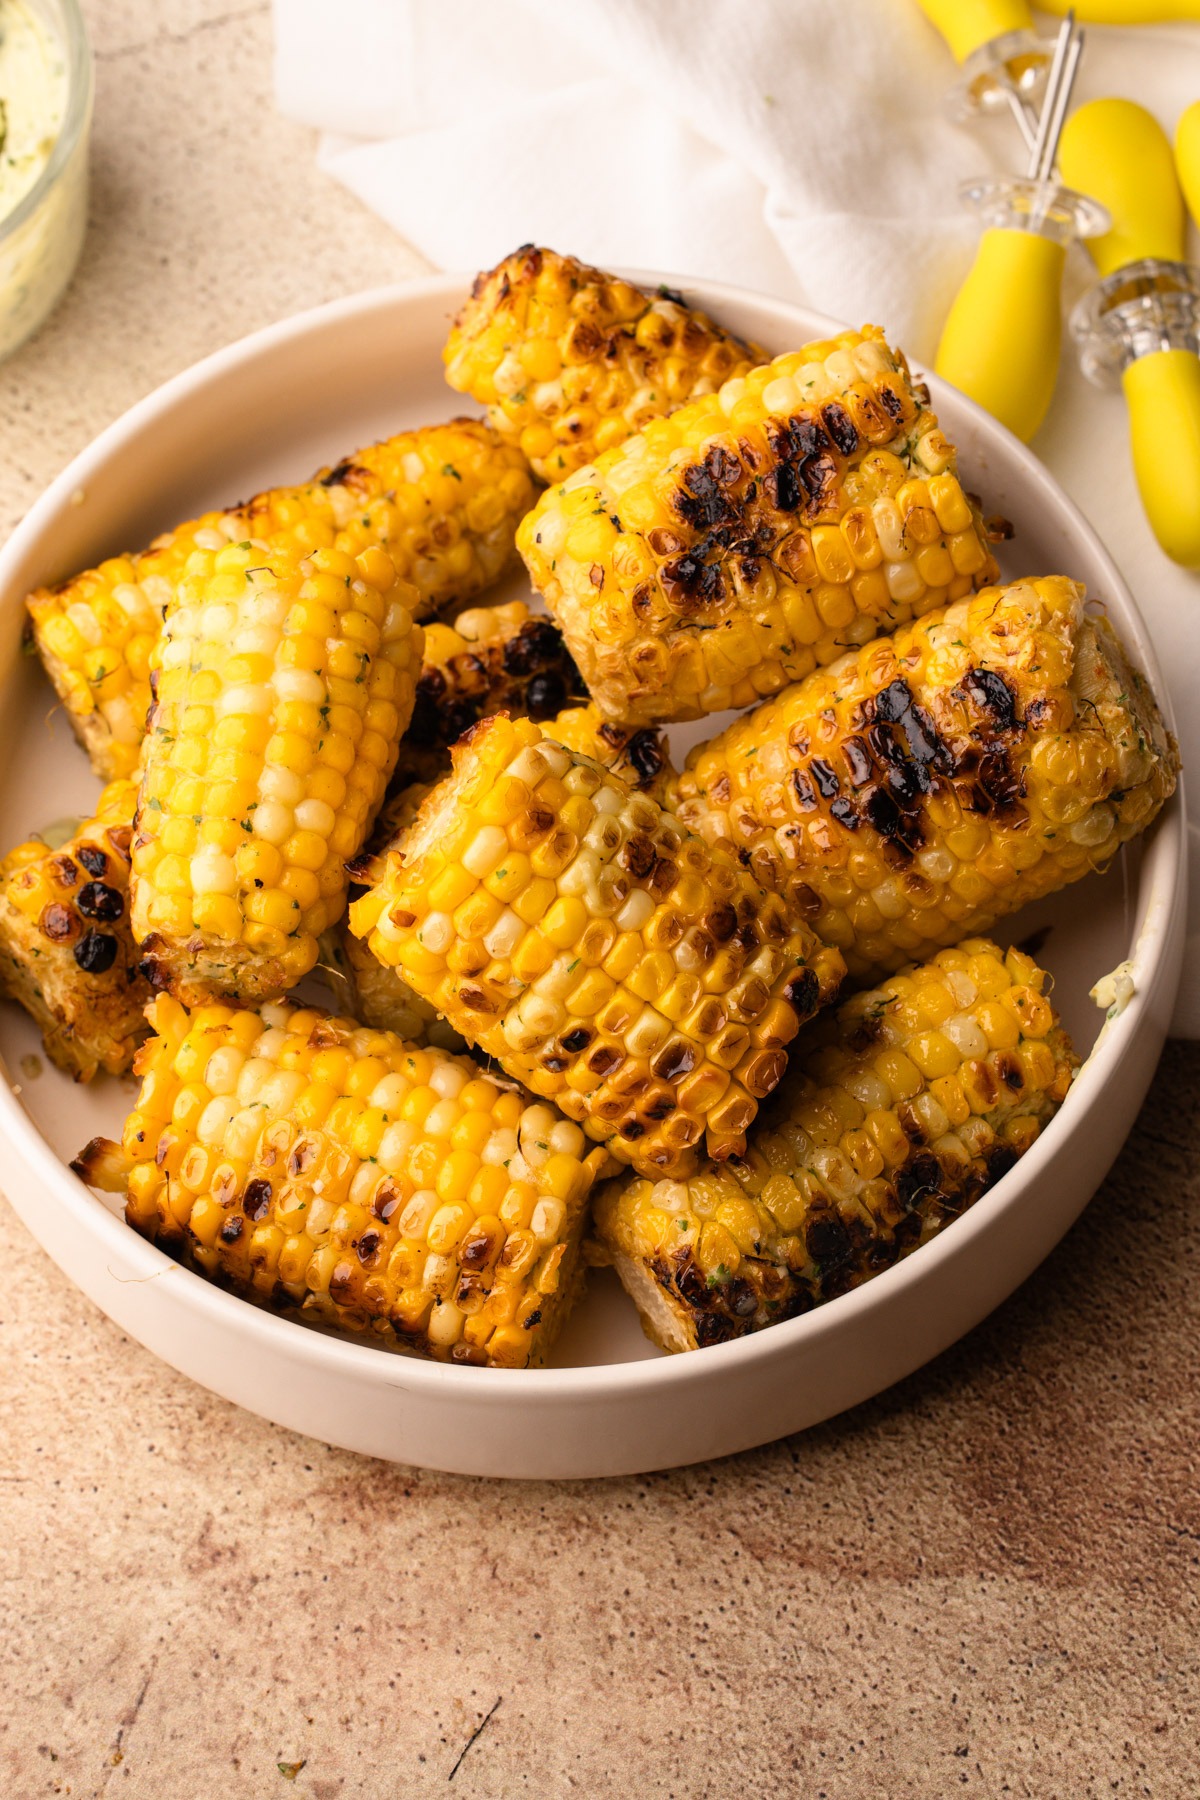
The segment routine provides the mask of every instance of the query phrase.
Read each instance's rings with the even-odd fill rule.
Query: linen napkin
[[[320,129],[319,162],[438,268],[485,268],[523,241],[545,242],[591,261],[725,280],[803,302],[840,320],[880,322],[918,361],[931,362],[944,315],[974,253],[979,227],[957,204],[958,184],[969,175],[1018,170],[1023,154],[1011,124],[953,125],[941,108],[955,65],[913,0],[337,0],[275,0],[277,103],[286,114]],[[1143,515],[1128,460],[1123,398],[1088,387],[1068,346],[1053,410],[1033,447],[1104,536],[1146,615],[1175,698],[1184,762],[1195,774],[1188,958],[1173,1029],[1200,1037],[1200,710],[1190,700],[1200,675],[1200,578],[1179,570],[1159,551]],[[1169,130],[1200,84],[1200,27],[1091,28],[1075,100],[1122,93],[1149,107]],[[1068,306],[1096,276],[1078,248],[1069,258]]]

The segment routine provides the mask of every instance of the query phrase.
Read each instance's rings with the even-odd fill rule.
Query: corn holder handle
[[[1187,567],[1200,567],[1200,267],[1159,258],[1146,258],[1116,270],[1082,298],[1071,317],[1072,332],[1079,345],[1084,373],[1098,386],[1122,386],[1129,409],[1132,459],[1142,501],[1155,534],[1168,556]]]
[[[1045,417],[1056,383],[1061,347],[1061,284],[1067,244],[1106,228],[1108,215],[1091,200],[1051,180],[1013,179],[969,182],[960,190],[963,201],[980,213],[985,226],[976,258],[947,316],[934,364],[938,373],[982,405],[1025,442],[1032,437]]]

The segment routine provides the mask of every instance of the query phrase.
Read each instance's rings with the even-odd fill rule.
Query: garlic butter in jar
[[[88,138],[92,98],[91,57],[77,0],[0,0],[0,357],[6,356],[39,326],[63,293],[75,268],[86,227]]]

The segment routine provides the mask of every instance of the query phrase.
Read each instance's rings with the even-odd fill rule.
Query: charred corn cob
[[[157,539],[149,552],[115,558],[56,586],[37,589],[26,601],[38,653],[98,774],[105,779],[134,772],[150,700],[150,665],[166,608],[195,553],[211,554],[248,539],[256,549],[281,542],[301,553],[332,546],[353,556],[376,545],[386,548],[401,575],[418,590],[417,617],[482,591],[513,561],[515,523],[533,501],[534,489],[522,458],[479,421],[462,419],[405,433],[361,451],[300,486],[272,489],[226,512],[211,512]]]
[[[151,1007],[154,1036],[138,1054],[142,1090],[119,1144],[96,1138],[72,1166],[88,1184],[125,1195],[128,1223],[210,1277],[283,1306],[302,1306],[312,1317],[446,1360],[514,1368],[542,1360],[574,1293],[586,1197],[606,1159],[572,1122],[488,1078],[474,1063],[321,1013],[272,1002],[256,1012],[218,1003],[193,1013],[163,995]]]
[[[991,589],[850,655],[753,711],[692,752],[673,792],[679,815],[694,830],[732,847],[761,884],[787,896],[790,910],[842,951],[854,977],[869,977],[988,928],[998,918],[1105,865],[1119,845],[1146,828],[1174,789],[1179,757],[1147,685],[1104,618],[1086,610],[1082,586],[1060,576]]]
[[[600,1260],[611,1261],[640,1310],[648,1336],[669,1351],[687,1350],[734,1338],[795,1315],[856,1286],[926,1241],[973,1203],[1037,1138],[1066,1095],[1078,1059],[1045,996],[1048,979],[1029,957],[976,938],[853,998],[805,1031],[783,1084],[763,1114],[748,1154],[682,1181],[637,1179],[603,1186],[594,1209]]]
[[[547,491],[518,529],[518,547],[602,713],[626,725],[695,717],[752,703],[880,633],[981,586],[998,573],[976,508],[957,481],[955,455],[900,355],[870,326],[775,359],[677,411]]]
[[[548,720],[574,700],[586,700],[585,690],[557,626],[547,616],[533,614],[525,602],[516,601],[498,606],[473,608],[459,615],[451,625],[435,622],[426,627],[424,662],[417,685],[416,699],[402,757],[416,751],[447,750],[465,730],[484,716],[501,711]]]
[[[725,331],[664,286],[651,293],[550,250],[524,246],[492,270],[480,274],[450,333],[444,353],[448,383],[486,405],[490,422],[508,442],[518,445],[541,480],[557,481],[694,396],[708,393],[766,359],[763,351]]]
[[[454,1027],[530,1088],[555,1102],[622,1160],[648,1172],[685,1173],[697,1165],[701,1138],[717,1158],[740,1151],[759,1102],[779,1081],[795,1030],[838,986],[843,964],[800,922],[786,924],[782,902],[760,889],[719,846],[713,851],[646,796],[635,793],[591,759],[563,748],[530,721],[486,720],[455,747],[453,774],[427,797],[398,854],[389,853],[382,878],[351,909],[351,927]]]
[[[133,925],[150,981],[192,1004],[222,992],[258,1000],[293,986],[317,961],[319,937],[340,917],[347,895],[346,860],[361,847],[383,798],[412,705],[423,635],[412,619],[413,592],[378,546],[355,557],[325,548],[303,558],[272,551],[269,563],[245,544],[195,553],[168,609],[145,750],[133,844]]]
[[[0,989],[24,1006],[39,1026],[48,1056],[59,1069],[87,1082],[101,1069],[114,1074],[126,1072],[145,1033],[144,1008],[151,992],[138,970],[139,954],[130,929],[128,902],[130,848],[136,784],[122,779],[111,784],[99,797],[94,818],[84,821],[58,849],[36,839],[18,846],[0,864]]]

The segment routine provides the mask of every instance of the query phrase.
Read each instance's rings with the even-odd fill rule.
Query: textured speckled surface
[[[0,1204],[7,1265],[0,1314],[0,1770],[5,1793],[136,1800],[397,1799],[451,1789],[462,1800],[620,1792],[698,1800],[747,1795],[933,1800],[959,1793],[1081,1800],[1110,1795],[1195,1800],[1200,1683],[1200,1266],[1200,1045],[1170,1046],[1134,1140],[1080,1225],[1023,1291],[959,1347],[885,1397],[813,1433],[728,1462],[652,1478],[567,1487],[500,1486],[370,1464],[277,1430],[210,1397],[130,1343],[70,1287]],[[94,432],[150,387],[217,345],[307,304],[418,270],[417,260],[314,170],[309,138],[270,112],[268,11],[187,0],[97,0],[88,8],[99,57],[94,226],[77,283],[51,324],[0,376],[0,522],[11,525],[42,485]],[[464,1746],[498,1697],[501,1702],[454,1772]]]

